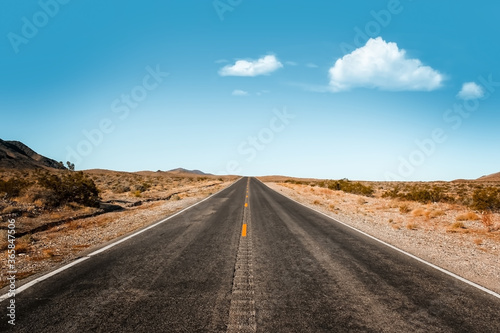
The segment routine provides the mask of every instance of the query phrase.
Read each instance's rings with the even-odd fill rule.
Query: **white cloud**
[[[306,67],[311,68],[318,68],[318,66],[316,64],[312,63],[308,63],[307,62]]]
[[[256,93],[257,96],[261,96],[261,95],[270,93],[270,91],[268,90],[262,90]]]
[[[297,66],[298,64],[297,62],[291,61],[286,61],[285,64],[292,66]]]
[[[234,96],[247,96],[249,92],[242,90],[237,89],[232,92],[233,97]]]
[[[336,61],[334,66],[330,68],[329,72],[330,80],[330,87],[332,91],[337,92],[351,89],[356,87],[377,88],[381,90],[401,91],[406,90],[431,91],[441,87],[444,76],[440,73],[428,66],[424,66],[419,59],[411,59],[407,58],[405,50],[399,49],[396,43],[388,42],[384,41],[380,36],[375,39],[370,38],[365,46],[359,48],[341,58]]]
[[[219,70],[219,75],[224,76],[246,76],[251,77],[261,75],[265,75],[270,73],[284,66],[277,59],[274,55],[267,55],[257,60],[253,60],[249,61],[245,60],[239,60],[233,65],[228,65],[224,67]]]
[[[465,100],[475,99],[484,97],[484,89],[480,86],[474,82],[467,82],[462,85],[462,89],[460,91],[457,95],[458,98]]]

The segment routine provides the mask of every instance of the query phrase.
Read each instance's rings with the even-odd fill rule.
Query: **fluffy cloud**
[[[484,89],[480,86],[474,82],[467,82],[462,85],[462,89],[460,91],[457,95],[457,97],[461,99],[466,100],[481,98],[484,96]]]
[[[329,70],[330,82],[330,87],[332,91],[337,92],[351,89],[356,87],[377,88],[383,90],[399,91],[408,90],[431,91],[440,87],[444,78],[442,74],[428,66],[424,66],[420,60],[407,58],[405,50],[399,49],[396,43],[388,42],[384,41],[380,36],[376,38],[368,40],[365,46],[359,48],[339,59],[335,63]]]
[[[249,92],[241,90],[237,89],[232,92],[233,97],[234,96],[247,96]]]
[[[240,60],[236,61],[234,65],[228,65],[224,67],[219,70],[219,75],[224,76],[246,76],[251,77],[261,75],[265,75],[270,73],[284,66],[277,59],[274,55],[267,55],[257,60],[253,60],[249,61],[245,60]]]

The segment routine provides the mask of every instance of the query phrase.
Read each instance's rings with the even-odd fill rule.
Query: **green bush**
[[[141,182],[143,183],[133,186],[133,187],[132,191],[137,192],[141,193],[147,191],[151,188],[151,184],[146,182]]]
[[[423,203],[444,202],[452,202],[454,199],[448,196],[443,188],[439,186],[433,186],[430,188],[426,186],[423,187],[415,185],[408,189],[407,193],[403,197],[404,199],[409,200],[415,201]]]
[[[475,190],[472,196],[472,201],[471,208],[482,211],[495,211],[500,210],[500,189],[493,187],[488,187],[484,188],[479,188]]]
[[[390,198],[394,199],[397,198],[401,198],[400,187],[399,185],[395,185],[392,189],[388,190],[385,191],[382,195],[383,198]]]
[[[11,198],[18,197],[23,189],[24,189],[30,186],[31,184],[30,182],[25,180],[21,178],[12,178],[6,181],[1,179],[0,180],[0,193],[4,194],[5,198]]]
[[[366,186],[359,182],[353,182],[346,179],[342,179],[337,181],[331,180],[327,182],[327,187],[332,190],[340,190],[349,193],[367,196],[372,196],[374,192],[372,186]]]
[[[78,172],[69,172],[59,176],[55,174],[44,173],[39,175],[37,180],[39,185],[46,189],[48,192],[48,205],[55,207],[71,202],[72,202],[92,207],[99,207],[99,192],[93,180],[82,172]]]
[[[422,203],[445,202],[450,203],[455,201],[455,199],[447,194],[447,190],[443,186],[434,185],[431,187],[426,184],[416,184],[401,186],[398,184],[391,189],[387,190],[383,193],[382,197],[387,198],[397,198],[410,201],[414,201]]]

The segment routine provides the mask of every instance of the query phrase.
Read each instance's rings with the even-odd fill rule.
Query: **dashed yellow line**
[[[247,223],[246,219],[244,219],[242,227],[242,231],[241,235],[242,237],[246,237],[247,235]],[[249,188],[249,182],[248,180],[246,191],[246,195],[244,207],[247,208],[248,208]],[[246,214],[248,212],[245,212],[245,216]]]

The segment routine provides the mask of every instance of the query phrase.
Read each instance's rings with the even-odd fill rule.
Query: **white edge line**
[[[273,191],[301,205],[302,206],[312,210],[325,216],[337,223],[341,224],[370,238],[391,248],[416,260],[429,266],[450,276],[474,287],[495,297],[500,299],[500,294],[499,294],[480,285],[464,278],[458,275],[438,266],[416,256],[397,247],[375,237],[350,225],[338,220],[333,217],[315,209],[307,206],[306,205],[271,188],[263,182],[257,179],[264,185]]]
[[[16,295],[38,283],[55,275],[75,265],[88,259],[113,247],[154,227],[198,205],[225,190],[231,187],[244,177],[241,177],[235,181],[231,184],[206,198],[192,205],[187,207],[176,213],[132,234],[91,253],[84,257],[79,258],[76,260],[70,263],[44,275],[29,282],[23,285],[15,290],[15,295]],[[0,297],[0,303],[12,296],[7,293]]]
[[[79,263],[88,259],[90,258],[88,257],[82,257],[58,269],[44,275],[31,281],[30,282],[23,285],[15,290],[15,295],[19,294],[19,293],[44,280],[50,278],[50,277],[59,273]],[[5,294],[0,297],[0,302],[1,302],[9,298],[10,298],[9,293]]]

